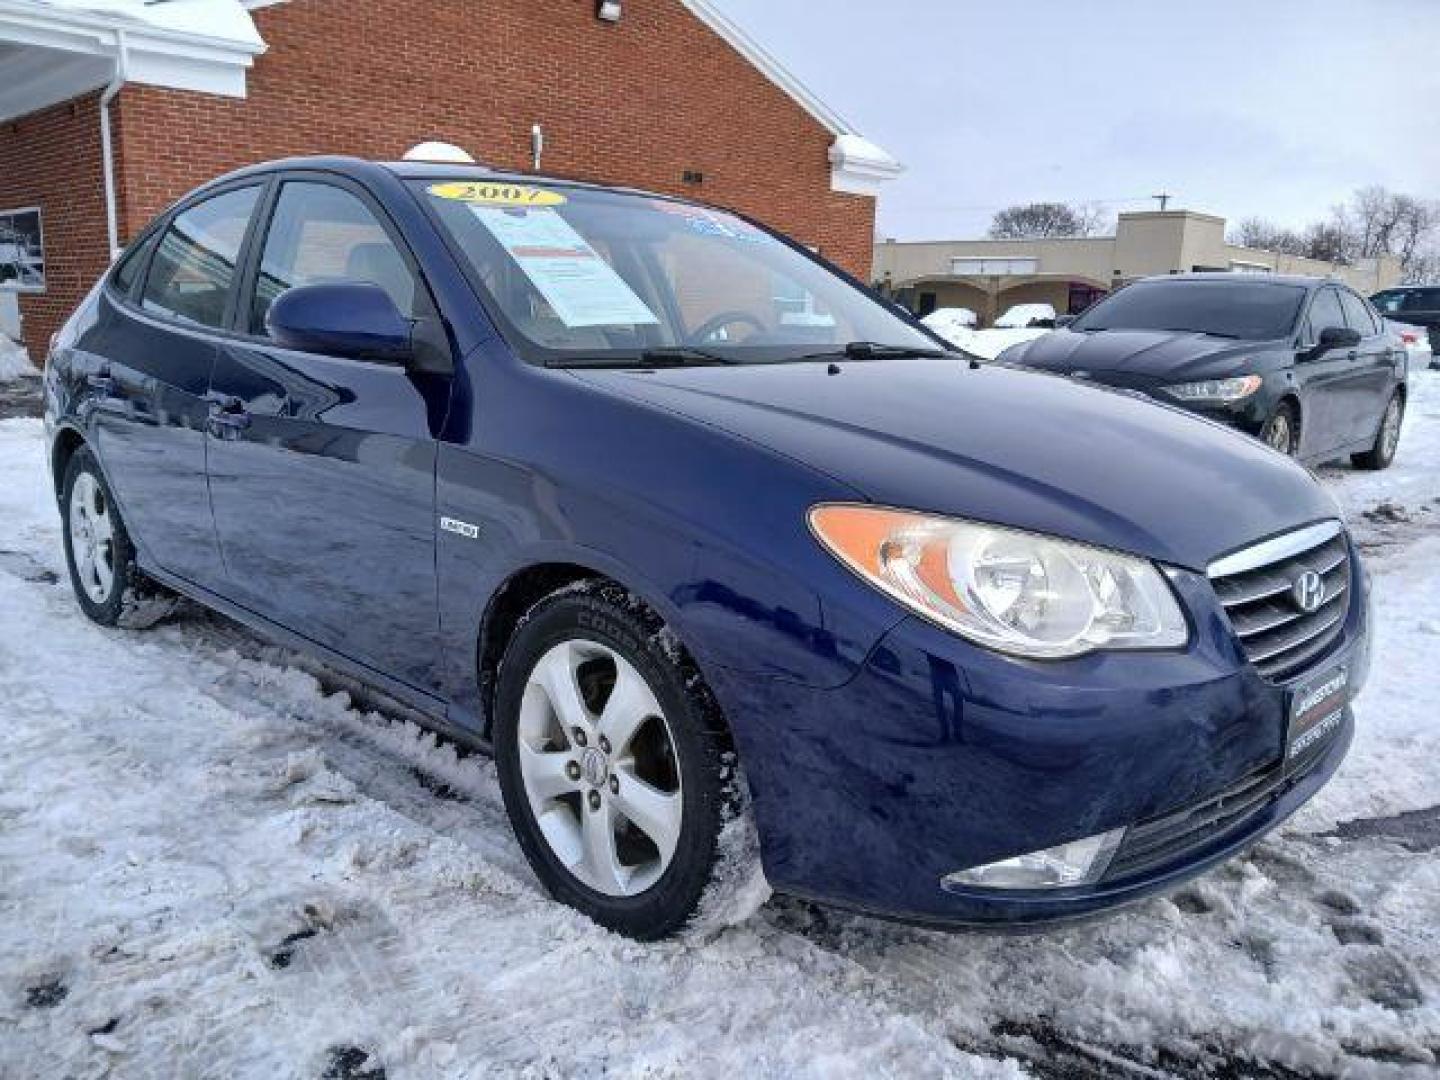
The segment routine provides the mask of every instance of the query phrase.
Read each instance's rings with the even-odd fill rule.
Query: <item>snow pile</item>
[[[998,329],[1020,329],[1031,328],[1036,322],[1048,322],[1052,325],[1057,316],[1054,307],[1047,303],[1032,303],[1013,306],[997,319],[994,325]]]
[[[0,383],[10,382],[20,378],[38,377],[39,372],[30,362],[27,352],[4,335],[0,333]]]
[[[508,831],[492,766],[418,730],[400,710],[367,711],[324,669],[193,610],[150,632],[102,631],[80,617],[64,577],[54,499],[46,481],[39,421],[0,421],[0,1034],[0,1074],[17,1076],[356,1075],[382,1067],[388,1076],[1022,1076],[1032,1060],[1036,1075],[1433,1076],[1440,1056],[1440,742],[1433,674],[1440,660],[1440,376],[1417,378],[1397,465],[1385,474],[1324,471],[1369,559],[1375,586],[1376,666],[1359,705],[1357,742],[1339,776],[1307,810],[1255,850],[1175,894],[1094,924],[1022,938],[933,934],[774,898],[747,921],[645,946],[613,936],[544,897]],[[724,849],[749,866],[747,838],[730,835]]]
[[[925,316],[921,322],[933,331],[948,338],[950,333],[972,329],[978,324],[978,316],[973,310],[962,307],[948,307],[938,309]]]

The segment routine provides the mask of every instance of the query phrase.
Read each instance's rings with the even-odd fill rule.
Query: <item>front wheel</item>
[[[62,488],[63,539],[71,581],[79,606],[92,621],[104,626],[138,628],[153,624],[174,609],[176,598],[143,575],[136,562],[135,550],[108,485],[88,447],[79,447],[69,460]]]
[[[1297,414],[1293,406],[1287,402],[1282,402],[1269,417],[1261,431],[1260,438],[1270,447],[1288,456],[1294,456],[1298,448],[1299,427]]]
[[[691,920],[718,868],[718,841],[733,794],[733,763],[715,705],[696,674],[679,661],[661,622],[633,605],[617,586],[586,592],[561,592],[537,604],[509,644],[499,670],[494,738],[497,769],[507,811],[526,858],[551,895],[618,933],[646,940],[668,935]]]
[[[1404,399],[1398,391],[1391,396],[1383,414],[1374,444],[1370,450],[1352,456],[1352,462],[1357,468],[1367,470],[1378,470],[1386,468],[1393,462],[1399,441],[1404,413]]]

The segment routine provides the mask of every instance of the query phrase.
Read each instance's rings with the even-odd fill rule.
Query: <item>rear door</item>
[[[1380,420],[1395,385],[1397,362],[1404,363],[1403,349],[1397,360],[1396,351],[1379,318],[1374,315],[1368,303],[1350,289],[1340,289],[1340,296],[1347,325],[1361,333],[1362,340],[1356,350],[1355,368],[1350,388],[1350,404],[1347,418],[1352,441],[1372,440],[1378,431]]]
[[[206,476],[206,393],[222,330],[233,308],[238,264],[252,216],[264,187],[255,181],[206,196],[179,211],[138,254],[121,265],[101,296],[99,321],[86,346],[92,357],[86,383],[95,400],[93,427],[100,459],[145,559],[165,570],[207,588],[218,588],[224,579],[210,508]]]
[[[273,299],[292,286],[354,280],[384,287],[405,314],[426,315],[434,309],[410,255],[383,211],[357,186],[329,174],[295,174],[282,179],[270,197],[235,321],[235,338],[220,352],[211,382],[212,405],[222,422],[210,436],[209,473],[215,519],[228,572],[228,593],[238,602],[342,654],[421,690],[433,691],[438,664],[438,617],[435,568],[434,476],[436,453],[431,417],[442,417],[450,380],[413,374],[402,366],[358,361],[281,348],[268,339],[264,318]]]

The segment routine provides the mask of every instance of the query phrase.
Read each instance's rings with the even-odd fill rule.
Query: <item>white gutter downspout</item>
[[[116,29],[116,49],[115,74],[103,91],[99,100],[101,144],[109,260],[113,261],[120,253],[119,242],[115,171],[113,158],[109,106],[127,80],[127,55],[124,29]]]

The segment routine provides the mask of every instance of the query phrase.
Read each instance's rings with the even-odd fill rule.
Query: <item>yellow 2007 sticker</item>
[[[465,181],[432,184],[428,189],[429,193],[437,197],[485,206],[522,207],[541,207],[564,205],[567,201],[566,196],[558,192],[528,185],[505,182]]]

